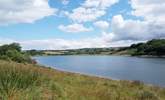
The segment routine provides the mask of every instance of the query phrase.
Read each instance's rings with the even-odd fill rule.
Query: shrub
[[[21,63],[32,63],[33,62],[28,54],[22,52],[21,50],[21,46],[17,43],[12,43],[12,44],[0,46],[0,59],[4,60],[8,60],[9,62],[9,60]]]

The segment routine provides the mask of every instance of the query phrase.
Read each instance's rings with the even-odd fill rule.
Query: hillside
[[[128,49],[135,49],[134,53],[131,55],[145,55],[160,56],[164,56],[165,54],[165,39],[155,39],[151,40],[145,43],[140,43],[131,45]]]
[[[25,64],[13,62],[5,61],[0,61],[0,98],[4,100],[164,100],[165,98],[165,89],[144,85],[144,84],[137,81],[130,82],[128,81],[118,81],[89,76],[58,71],[53,69],[40,66],[31,64]]]
[[[138,56],[144,56],[142,55],[149,56],[163,56],[161,57],[165,56],[165,39],[155,39],[151,40],[146,42],[147,43],[142,43],[132,44],[131,46],[125,47],[118,47],[102,48],[86,48],[78,49],[62,50],[44,50],[38,51],[39,52],[38,54],[42,55],[121,55]],[[33,51],[26,51],[28,52],[32,52]],[[37,51],[35,52],[33,53],[36,53],[37,55]]]

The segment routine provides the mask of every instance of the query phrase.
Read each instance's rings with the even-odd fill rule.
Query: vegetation
[[[44,53],[42,52],[33,50],[24,52],[21,49],[20,45],[16,43],[0,46],[0,59],[4,59],[0,61],[0,100],[165,100],[165,89],[163,88],[145,85],[138,81],[131,81],[113,80],[95,77],[71,73],[67,72],[63,72],[33,64],[29,64],[33,62],[32,61],[29,55],[34,55]],[[139,44],[135,44],[130,47],[118,48],[113,48],[87,49],[80,49],[80,51],[72,50],[68,51],[73,53],[78,52],[83,54],[87,52],[91,54],[96,54],[108,52],[108,54],[119,53],[132,53],[141,52],[142,49],[144,55],[147,50],[153,50],[149,52],[147,51],[148,54],[160,55],[164,54],[164,42],[157,40],[153,40],[146,43]],[[62,51],[60,52],[67,53],[66,51]],[[144,45],[149,47],[143,47]]]
[[[153,56],[165,56],[165,39],[155,39],[151,40],[145,43],[132,44],[130,47],[120,47],[104,48],[85,48],[81,49],[65,50],[51,50],[44,51],[42,52],[48,55],[79,55],[83,54],[92,55],[127,55],[138,56],[142,55]]]
[[[43,51],[37,50],[26,50],[26,53],[29,55],[34,56],[39,55],[43,55],[44,54]]]
[[[38,85],[39,79],[40,76],[41,78],[41,75],[37,69],[35,68],[31,69],[31,67],[27,65],[26,66],[22,64],[18,64],[13,62],[10,62],[0,61],[0,98],[4,100],[8,100],[9,98],[13,100],[15,97],[16,99],[17,93],[18,95],[20,91],[21,93],[21,91],[26,93],[27,92],[33,91],[33,88]]]
[[[63,50],[49,50],[43,51],[44,54],[49,55],[81,55],[85,54],[90,55],[109,55],[113,53],[115,51],[121,49],[119,48],[83,48],[81,49],[77,49]]]
[[[142,83],[138,81],[132,81],[134,82],[126,81],[118,81],[107,79],[76,74],[66,72],[62,72],[49,68],[42,67],[37,65],[29,64],[25,64],[13,62],[5,61],[0,61],[0,99],[5,100],[164,100],[165,98],[165,89],[157,87],[149,86],[145,85]]]
[[[21,51],[21,46],[17,43],[13,43],[11,44],[0,46],[0,59],[4,60],[13,61],[21,63],[30,63],[34,62],[31,60],[29,55]]]
[[[135,53],[134,51],[133,55],[147,55],[160,56],[165,55],[165,39],[154,39],[145,43],[140,43],[131,45],[130,48],[131,49],[135,49]]]

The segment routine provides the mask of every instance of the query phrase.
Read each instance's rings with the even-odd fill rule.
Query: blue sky
[[[148,40],[155,38],[164,38],[165,34],[165,29],[164,27],[165,21],[163,18],[165,15],[163,11],[160,10],[164,8],[165,3],[163,0],[159,0],[156,3],[155,0],[145,0],[147,1],[139,0],[28,0],[30,1],[22,0],[5,0],[0,1],[0,6],[2,6],[0,10],[0,15],[3,17],[0,17],[0,44],[3,44],[13,42],[18,42],[22,45],[24,49],[64,49],[94,47],[103,47],[122,46],[126,46],[135,43]],[[150,7],[150,10],[145,8]],[[160,4],[163,6],[160,8]],[[18,6],[21,4],[20,8]]]

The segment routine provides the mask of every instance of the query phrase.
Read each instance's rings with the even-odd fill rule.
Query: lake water
[[[89,75],[92,75],[104,77],[113,79],[132,80],[139,80],[145,82],[143,83],[147,83],[160,86],[165,86],[165,59],[161,58],[143,58],[135,57],[115,56],[39,56],[37,57],[33,57],[38,63],[43,65],[50,66],[56,69],[59,69],[65,71],[81,73]]]

